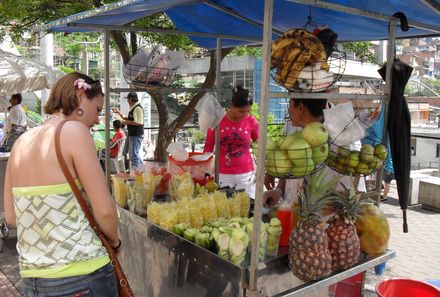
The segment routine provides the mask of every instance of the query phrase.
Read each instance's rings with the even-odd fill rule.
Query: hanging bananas
[[[278,81],[283,83],[286,88],[293,88],[298,78],[299,74],[304,67],[308,65],[313,65],[317,63],[321,63],[320,69],[328,71],[330,66],[327,63],[327,57],[325,49],[321,41],[315,36],[306,30],[300,29],[290,29],[283,36],[272,43],[271,68],[277,68],[276,77]]]

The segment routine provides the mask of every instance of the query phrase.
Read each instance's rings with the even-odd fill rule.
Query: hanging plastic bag
[[[353,108],[352,102],[347,102],[336,106],[329,109],[324,109],[324,114],[325,122],[329,132],[329,134],[334,144],[341,146],[348,145],[365,137],[366,133],[365,128],[361,124],[355,115]]]
[[[189,156],[189,154],[185,148],[183,143],[181,142],[173,142],[168,145],[167,150],[176,161],[184,161],[188,160]]]
[[[147,79],[148,83],[152,85],[162,85],[167,86],[173,82],[176,73],[176,69],[180,67],[184,63],[185,59],[182,52],[171,52],[171,51],[154,58],[150,63],[149,72]]]
[[[202,134],[206,134],[208,129],[214,129],[219,123],[225,114],[224,110],[217,100],[216,96],[211,93],[206,93],[197,104],[195,108],[199,114],[199,124],[200,130]]]
[[[165,52],[163,50],[163,46],[157,45],[151,49],[141,48],[130,60],[124,67],[123,72],[124,78],[137,87],[144,87],[147,85],[153,85],[168,86],[174,79],[177,69],[186,61],[182,52],[169,51]]]
[[[141,82],[146,80],[147,74],[147,67],[150,55],[151,55],[151,50],[143,48],[138,50],[138,51],[130,60],[125,66],[124,64],[123,74],[126,79],[130,81],[137,82]]]

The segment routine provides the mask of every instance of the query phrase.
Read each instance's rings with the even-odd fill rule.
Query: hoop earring
[[[76,110],[76,114],[79,116],[83,116],[84,114],[84,113],[83,109],[79,108],[77,109]]]

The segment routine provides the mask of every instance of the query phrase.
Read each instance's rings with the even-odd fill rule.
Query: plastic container
[[[206,160],[200,159],[202,160],[197,159],[204,153],[196,152],[190,152],[188,160],[184,161],[178,161],[174,159],[171,155],[168,158],[168,171],[171,175],[180,174],[185,172],[189,172],[193,177],[194,182],[204,185],[208,181],[205,179],[206,173],[213,177],[215,165],[213,156],[208,157]],[[195,157],[195,159],[192,158]]]
[[[290,236],[292,230],[292,226],[291,219],[292,211],[291,206],[286,203],[282,203],[278,208],[276,212],[276,215],[281,222],[282,231],[280,237],[279,246],[286,247],[284,246],[289,246],[289,242]]]
[[[295,229],[298,223],[299,219],[299,207],[298,203],[292,203],[291,210],[291,232]]]
[[[420,281],[411,279],[397,278],[392,278],[379,282],[376,286],[376,292],[379,297],[440,297],[440,290],[433,286],[425,282]]]
[[[111,176],[112,182],[112,192],[115,198],[116,203],[120,206],[120,207],[125,208],[127,207],[128,189],[126,182],[126,181],[128,177],[129,176],[120,174],[118,175],[113,175]]]

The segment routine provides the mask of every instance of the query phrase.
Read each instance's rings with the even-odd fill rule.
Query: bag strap
[[[103,243],[108,250],[106,243],[104,243],[104,240],[108,242],[103,235],[101,229],[96,221],[89,208],[83,196],[81,191],[75,181],[69,170],[65,160],[62,154],[60,142],[60,138],[61,130],[63,126],[68,120],[63,120],[57,127],[55,134],[55,149],[57,158],[62,171],[64,175],[84,213],[89,222],[90,225],[95,232],[103,241]]]

